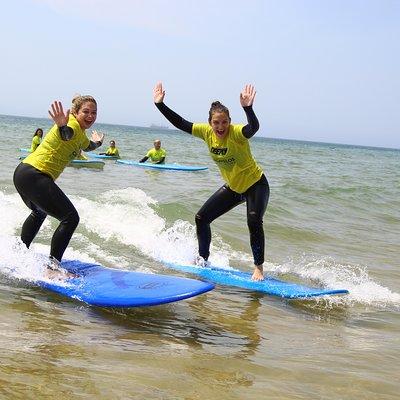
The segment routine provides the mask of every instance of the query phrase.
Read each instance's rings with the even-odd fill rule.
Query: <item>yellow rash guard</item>
[[[80,126],[74,115],[70,114],[68,123],[67,125],[73,129],[74,133],[72,139],[67,141],[62,140],[58,127],[55,124],[46,135],[41,144],[36,150],[25,158],[23,162],[31,165],[35,168],[56,180],[70,161],[76,158],[79,154],[80,149],[85,149],[89,146],[90,142],[86,135],[85,131]]]
[[[162,148],[161,148],[158,150],[157,151],[154,147],[147,152],[146,157],[150,158],[153,163],[159,162],[163,157],[166,157],[166,151]]]
[[[106,155],[110,156],[119,157],[119,152],[117,148],[115,146],[114,148],[110,147],[109,147],[106,152]]]
[[[35,135],[32,140],[31,147],[29,150],[30,153],[33,153],[37,148],[41,142],[41,138],[39,136]]]
[[[225,181],[232,190],[238,193],[243,193],[261,178],[263,172],[252,156],[248,139],[242,135],[243,125],[230,125],[228,134],[223,138],[217,137],[209,124],[204,124],[194,123],[192,129],[193,136],[199,137],[205,141],[209,149],[210,154],[212,158],[216,163],[220,170],[222,176]]]

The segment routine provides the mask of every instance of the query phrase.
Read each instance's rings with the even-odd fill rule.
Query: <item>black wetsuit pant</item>
[[[264,261],[264,252],[265,240],[263,226],[263,216],[266,210],[269,198],[269,184],[264,174],[260,179],[242,194],[235,192],[225,185],[216,191],[205,203],[198,212],[195,218],[199,248],[199,255],[207,260],[210,254],[209,250],[211,241],[211,234],[210,223],[217,218],[241,203],[246,202],[247,210],[247,222],[250,234],[250,242],[255,265],[261,265]]]
[[[14,173],[14,184],[23,201],[32,211],[22,226],[21,239],[28,248],[38,232],[47,215],[49,215],[59,220],[60,224],[54,233],[52,238],[50,255],[60,261],[79,222],[79,216],[75,208],[71,202],[50,176],[40,171],[28,164],[20,163]]]

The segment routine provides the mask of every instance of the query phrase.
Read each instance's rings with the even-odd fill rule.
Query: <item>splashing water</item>
[[[113,254],[112,249],[115,242],[130,248],[134,248],[146,257],[161,262],[172,262],[182,264],[191,264],[197,252],[197,243],[195,227],[187,221],[179,220],[173,221],[169,227],[164,218],[157,214],[158,203],[142,190],[130,187],[125,189],[108,191],[93,199],[74,196],[73,201],[81,215],[80,230],[75,233],[73,239],[84,245],[84,250],[75,251],[70,244],[63,258],[92,262],[99,258],[106,259],[112,264],[124,268],[132,264],[128,258]],[[342,264],[329,257],[315,257],[305,254],[300,261],[288,260],[280,264],[266,262],[265,267],[267,274],[280,275],[288,274],[324,287],[349,289],[350,294],[340,298],[330,298],[337,304],[353,305],[357,303],[381,308],[390,307],[400,307],[400,295],[374,281],[368,274],[367,267]],[[0,192],[0,207],[8,210],[0,222],[3,234],[0,238],[0,271],[9,277],[31,281],[43,279],[43,269],[49,253],[49,246],[35,244],[29,252],[24,246],[16,246],[15,231],[21,227],[27,211],[17,195],[6,195]],[[229,266],[230,260],[239,265],[251,265],[251,258],[249,254],[233,250],[220,236],[213,234],[210,262],[215,265]],[[102,240],[110,244],[94,243],[82,230],[94,233]],[[52,234],[50,221],[46,220],[44,226],[45,230]],[[102,212],[92,212],[100,208]]]
[[[303,279],[311,281],[327,287],[335,287],[346,288],[349,292],[348,296],[341,298],[331,298],[339,303],[343,303],[343,299],[348,306],[357,303],[383,308],[390,306],[400,307],[400,294],[393,292],[387,288],[373,281],[367,272],[367,268],[359,265],[347,265],[341,264],[330,257],[319,258],[303,255],[303,258],[299,261],[290,260],[280,265],[267,264],[269,270],[277,274],[292,274],[298,276]]]

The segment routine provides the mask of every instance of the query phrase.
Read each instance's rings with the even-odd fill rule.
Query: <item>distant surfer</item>
[[[149,158],[153,164],[161,164],[165,162],[166,154],[166,150],[161,147],[161,141],[157,138],[154,142],[154,147],[147,152],[146,156],[139,160],[140,163],[146,162]]]
[[[43,136],[43,131],[41,128],[37,128],[33,136],[30,149],[29,150],[30,153],[33,153],[37,148],[40,144]]]
[[[118,147],[117,149],[116,144],[114,140],[111,140],[110,143],[110,145],[106,152],[98,154],[103,155],[115,157],[119,158],[120,157]]]
[[[212,221],[224,214],[239,204],[246,202],[247,210],[247,222],[250,234],[250,242],[255,264],[252,279],[256,281],[263,280],[263,269],[265,240],[263,226],[263,217],[269,200],[269,184],[262,170],[252,156],[248,140],[259,130],[259,123],[252,107],[256,93],[255,88],[251,85],[246,85],[240,94],[240,103],[244,110],[247,118],[247,125],[232,125],[229,110],[218,101],[212,103],[209,113],[208,123],[193,123],[184,119],[164,104],[165,91],[160,81],[155,87],[153,91],[154,102],[159,111],[177,128],[204,140],[208,146],[210,155],[219,168],[223,178],[226,183],[213,194],[204,204],[195,216],[196,228],[199,250],[199,254],[196,259],[196,265],[206,265],[210,253],[211,233],[210,225]]]
[[[47,267],[52,270],[65,272],[60,266],[60,261],[79,222],[79,215],[71,202],[55,182],[66,166],[79,155],[81,148],[85,151],[91,151],[102,145],[104,135],[96,131],[92,131],[91,140],[86,136],[85,129],[91,128],[97,117],[97,104],[93,96],[77,96],[73,98],[71,110],[64,111],[61,102],[55,101],[51,106],[49,113],[55,124],[47,134],[39,147],[19,164],[14,173],[14,184],[23,201],[32,211],[22,226],[21,239],[28,249],[48,214],[61,222],[52,236],[49,261]]]

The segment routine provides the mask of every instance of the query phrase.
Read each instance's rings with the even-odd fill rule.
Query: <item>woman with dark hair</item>
[[[100,153],[98,154],[100,155],[104,155],[108,156],[115,157],[119,158],[120,157],[118,148],[116,146],[115,140],[111,140],[110,143],[110,145],[106,152]]]
[[[38,149],[23,160],[17,167],[14,173],[14,184],[23,201],[32,212],[24,222],[21,233],[21,240],[28,248],[38,232],[45,218],[49,215],[59,220],[59,225],[52,237],[48,268],[58,271],[65,272],[59,264],[72,236],[79,222],[79,215],[71,202],[55,182],[69,162],[77,157],[81,149],[85,151],[91,151],[101,146],[104,138],[103,134],[93,131],[90,141],[86,134],[85,129],[91,128],[97,117],[97,104],[93,96],[77,96],[73,98],[71,110],[64,111],[61,102],[55,101],[51,106],[49,113],[55,124],[49,131]]]
[[[263,217],[269,200],[269,186],[265,175],[252,156],[248,140],[258,131],[259,123],[252,107],[256,93],[255,88],[251,85],[246,85],[240,95],[240,102],[245,112],[247,119],[247,125],[232,125],[228,109],[218,101],[212,103],[209,113],[208,123],[193,123],[184,119],[164,104],[165,92],[160,82],[155,86],[153,93],[155,105],[164,116],[177,128],[204,140],[208,146],[211,158],[215,161],[226,183],[213,194],[204,204],[195,216],[196,227],[199,249],[199,254],[196,259],[196,265],[206,265],[210,253],[211,233],[210,225],[215,219],[224,214],[239,204],[246,202],[247,210],[247,222],[250,234],[250,242],[254,260],[254,271],[251,279],[258,281],[264,279],[263,274],[264,252],[265,242],[263,226]]]
[[[42,137],[43,135],[43,131],[41,128],[37,128],[33,136],[32,140],[31,147],[29,150],[30,153],[33,153],[37,148],[41,142]]]

